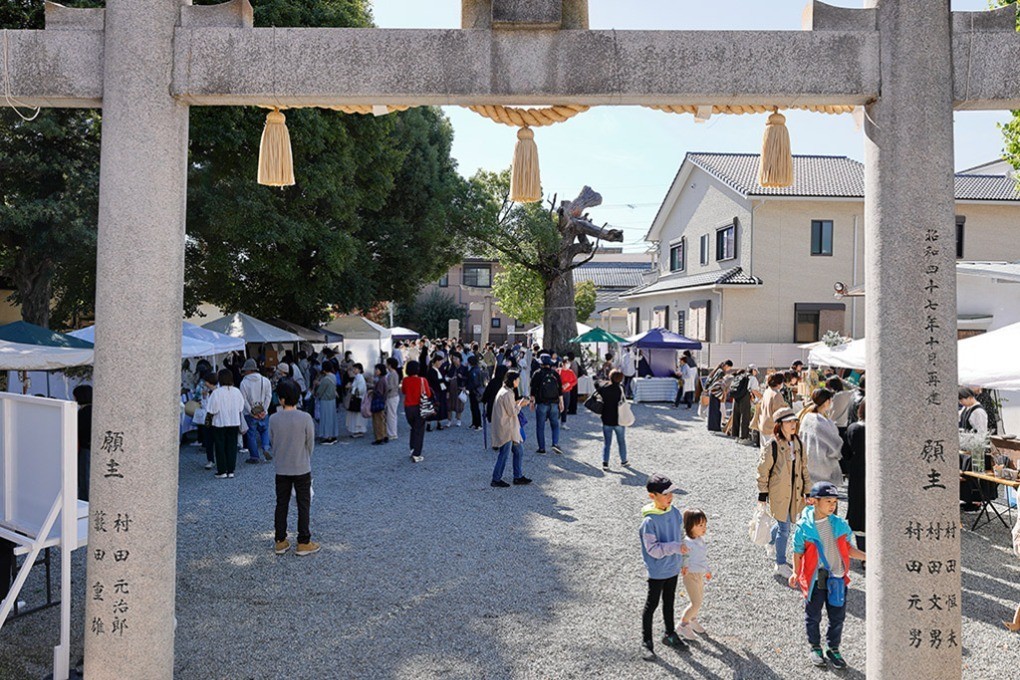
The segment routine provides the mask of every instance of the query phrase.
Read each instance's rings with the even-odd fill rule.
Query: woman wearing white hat
[[[798,424],[797,416],[791,408],[782,408],[773,413],[774,429],[774,439],[762,448],[758,468],[758,500],[777,524],[772,530],[772,539],[769,545],[769,554],[774,554],[776,573],[787,580],[793,573],[786,556],[791,524],[806,506],[806,496],[811,486],[808,470],[803,452],[803,446],[797,434]]]

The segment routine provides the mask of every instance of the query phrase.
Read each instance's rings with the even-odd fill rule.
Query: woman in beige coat
[[[760,432],[762,448],[766,446],[773,438],[773,433],[775,424],[774,415],[778,410],[789,406],[780,391],[785,381],[783,372],[769,374],[766,380],[766,389],[762,395],[753,428]]]
[[[775,572],[787,580],[793,573],[786,556],[791,523],[795,522],[806,505],[806,497],[811,485],[802,445],[797,433],[798,420],[791,408],[781,408],[772,415],[775,425],[773,431],[774,439],[762,447],[758,468],[758,500],[776,522],[772,530],[772,539],[769,545],[769,553],[775,555]]]
[[[493,432],[493,445],[499,451],[490,486],[498,488],[505,488],[511,485],[502,479],[508,456],[513,453],[513,485],[529,485],[532,480],[524,476],[522,468],[523,452],[523,437],[519,415],[521,407],[529,403],[529,399],[518,399],[517,392],[521,373],[514,370],[510,370],[505,373],[503,384],[494,401],[492,418]]]

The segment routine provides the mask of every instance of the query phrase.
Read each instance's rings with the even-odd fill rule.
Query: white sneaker
[[[785,579],[789,579],[793,574],[792,568],[787,564],[782,564],[780,565],[776,564],[773,572],[781,576]]]
[[[692,629],[690,625],[686,623],[682,623],[676,629],[679,636],[684,639],[689,641],[696,640],[697,638]]]
[[[419,463],[423,461],[425,457],[421,456],[416,456],[412,458],[414,463]]]
[[[216,465],[212,462],[210,461],[205,464],[204,469],[209,470],[213,469]]]
[[[695,633],[702,634],[706,633],[706,630],[700,623],[697,619],[694,619],[689,622],[689,626]]]
[[[560,427],[562,428],[560,429],[568,430],[570,429],[568,425],[565,423],[561,423]]]
[[[776,555],[776,544],[772,543],[768,545],[767,544],[766,549],[767,555],[770,560],[774,562]]]

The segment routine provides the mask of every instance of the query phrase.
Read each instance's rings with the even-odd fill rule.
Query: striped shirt
[[[816,528],[821,541],[825,560],[828,564],[830,575],[838,578],[844,576],[846,572],[838,547],[837,542],[828,518],[821,519],[816,519]]]

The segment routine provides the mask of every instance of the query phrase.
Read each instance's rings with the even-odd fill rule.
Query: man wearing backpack
[[[750,442],[750,425],[752,405],[752,398],[757,392],[760,399],[760,386],[756,378],[757,368],[753,364],[734,378],[734,387],[731,393],[733,400],[733,413],[730,433],[744,443]]]
[[[563,392],[561,378],[553,368],[551,355],[543,353],[540,357],[540,366],[531,379],[531,399],[532,407],[536,412],[536,429],[538,444],[537,454],[545,454],[545,421],[549,421],[552,432],[552,450],[559,455],[563,453],[559,446],[560,424],[560,412],[563,407]]]

